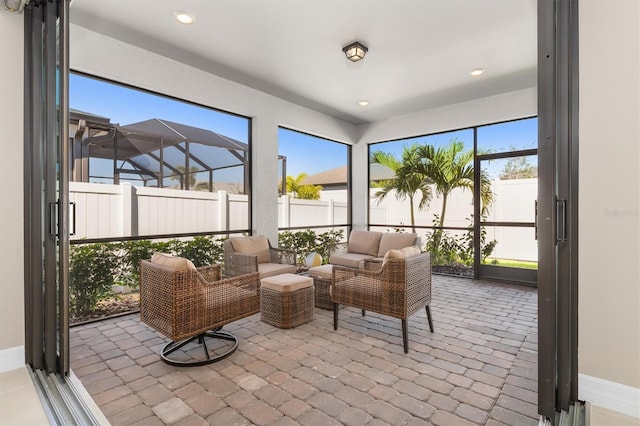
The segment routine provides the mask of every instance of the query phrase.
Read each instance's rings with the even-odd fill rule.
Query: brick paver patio
[[[332,312],[316,308],[314,321],[293,329],[283,330],[261,323],[258,314],[224,327],[240,338],[239,350],[225,360],[207,366],[193,367],[173,367],[162,362],[157,354],[166,339],[139,321],[139,314],[134,314],[71,328],[71,367],[112,425],[250,425],[457,425],[477,424],[498,425],[537,425],[537,290],[530,288],[489,282],[434,276],[432,312],[435,332],[430,334],[424,310],[409,319],[409,354],[403,354],[400,320],[369,313],[363,318],[359,310],[346,308],[341,311],[338,331],[332,329]]]

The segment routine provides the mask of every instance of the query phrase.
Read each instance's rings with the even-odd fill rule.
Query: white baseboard
[[[8,371],[17,369],[25,366],[25,350],[24,346],[18,346],[16,347],[0,350],[0,373]]]
[[[640,389],[625,385],[582,374],[579,374],[578,383],[579,399],[607,409],[613,411],[629,416],[640,419]]]

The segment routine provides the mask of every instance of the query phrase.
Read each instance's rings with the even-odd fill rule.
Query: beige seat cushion
[[[333,265],[329,264],[319,266],[310,268],[309,268],[308,272],[309,276],[314,277],[331,280],[332,279]]]
[[[274,276],[265,278],[261,280],[261,288],[266,288],[280,292],[292,292],[303,288],[312,287],[313,285],[313,279],[308,277],[294,274],[281,274]]]
[[[385,262],[389,259],[404,259],[408,257],[416,255],[421,253],[421,250],[416,246],[411,246],[396,250],[394,249],[387,251],[382,261]]]
[[[258,263],[266,263],[270,262],[269,242],[266,236],[253,236],[249,237],[234,237],[230,238],[231,244],[235,252],[242,253],[240,254],[256,255],[258,259]]]
[[[372,258],[374,256],[365,254],[353,253],[349,252],[330,256],[329,262],[334,265],[338,265],[345,266],[353,268],[357,268],[364,269],[364,260]]]
[[[372,256],[377,256],[379,245],[382,234],[381,232],[371,231],[363,231],[355,230],[350,233],[347,247],[347,251],[350,253],[366,254]]]
[[[381,237],[377,254],[378,257],[382,257],[386,254],[388,250],[395,249],[397,250],[406,247],[415,245],[416,241],[417,235],[416,233],[396,233],[384,232]]]
[[[258,272],[260,272],[260,278],[264,278],[273,276],[281,274],[289,273],[294,274],[296,271],[296,266],[288,264],[266,263],[259,263],[258,266]]]
[[[190,269],[195,270],[196,268],[194,264],[189,260],[185,258],[169,255],[169,254],[157,252],[152,255],[151,262],[152,263],[172,269],[177,271]]]

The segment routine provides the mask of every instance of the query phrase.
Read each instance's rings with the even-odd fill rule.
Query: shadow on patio
[[[409,354],[403,354],[400,321],[369,312],[363,319],[358,309],[342,309],[338,331],[332,329],[332,312],[316,308],[314,321],[293,329],[283,330],[261,323],[259,314],[225,326],[241,340],[238,351],[225,360],[206,366],[185,368],[169,366],[160,360],[158,352],[168,340],[140,322],[138,313],[71,328],[71,367],[111,423],[115,425],[196,424],[237,425],[247,424],[358,425],[415,425],[424,424],[447,425],[483,424],[537,425],[537,291],[532,288],[434,275],[432,311],[435,333],[429,333],[425,312],[421,311],[409,319]]]

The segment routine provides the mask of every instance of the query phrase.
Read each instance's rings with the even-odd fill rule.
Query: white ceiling
[[[72,0],[70,22],[198,67],[223,77],[356,124],[380,120],[411,112],[536,86],[536,0],[183,0],[171,2],[164,0]],[[358,39],[369,47],[367,57],[358,63],[347,61],[341,47]],[[179,10],[194,14],[196,21],[190,25],[178,24],[173,14]],[[467,72],[476,67],[486,68],[486,74],[472,78]],[[365,107],[359,106],[357,102],[364,98],[371,103]]]

